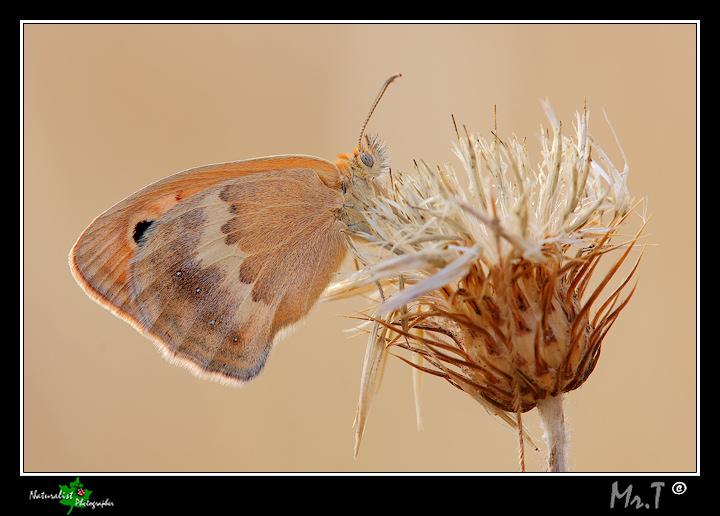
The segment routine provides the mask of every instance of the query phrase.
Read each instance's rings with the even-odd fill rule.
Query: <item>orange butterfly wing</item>
[[[71,271],[80,285],[94,299],[153,340],[169,360],[189,368],[196,375],[236,384],[252,379],[262,369],[277,332],[302,318],[311,309],[346,255],[342,214],[343,196],[339,190],[340,172],[336,166],[322,159],[303,156],[278,156],[206,166],[185,171],[157,182],[133,194],[96,218],[78,239],[69,256]]]

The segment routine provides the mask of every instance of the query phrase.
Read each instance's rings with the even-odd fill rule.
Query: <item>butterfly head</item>
[[[375,136],[369,135],[364,135],[365,140],[364,144],[355,149],[352,164],[353,171],[358,175],[362,177],[374,177],[384,172],[387,172],[390,166],[390,158],[388,149],[384,142]]]
[[[368,181],[389,170],[390,164],[390,158],[388,149],[384,142],[375,136],[364,135],[364,144],[355,149],[352,156],[345,154],[339,154],[335,165],[340,169],[341,173],[344,177],[344,184],[355,183],[358,181]]]

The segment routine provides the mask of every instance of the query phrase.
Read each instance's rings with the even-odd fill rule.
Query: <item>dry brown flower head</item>
[[[451,165],[435,169],[420,161],[412,174],[391,173],[376,183],[363,213],[370,229],[357,234],[351,249],[362,270],[330,287],[328,299],[379,291],[382,298],[367,319],[371,324],[356,421],[356,453],[388,353],[397,355],[420,372],[441,377],[482,404],[492,414],[523,433],[521,415],[549,397],[557,397],[582,385],[596,366],[604,337],[635,290],[633,285],[624,296],[638,262],[616,288],[607,288],[641,235],[626,237],[619,231],[634,210],[627,186],[628,165],[618,171],[588,131],[588,110],[576,115],[573,140],[565,136],[548,103],[543,104],[551,126],[541,132],[542,159],[536,170],[531,167],[526,141],[513,136],[505,141],[460,131],[454,150],[467,174],[471,195],[465,193]],[[602,257],[613,255],[614,262],[601,278],[591,281]]]

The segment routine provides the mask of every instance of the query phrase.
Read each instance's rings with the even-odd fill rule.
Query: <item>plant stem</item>
[[[548,458],[547,471],[552,472],[568,472],[569,438],[569,434],[565,431],[562,395],[556,396],[550,396],[538,402],[537,407],[541,423],[544,433],[542,437],[547,446],[548,452]]]

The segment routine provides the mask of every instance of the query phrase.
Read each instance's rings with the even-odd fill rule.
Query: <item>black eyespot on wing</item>
[[[145,243],[143,238],[150,227],[155,221],[144,220],[136,224],[133,233],[133,239],[138,246],[142,247]]]

